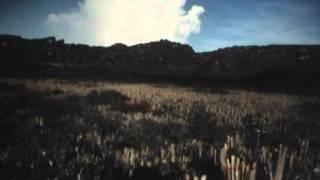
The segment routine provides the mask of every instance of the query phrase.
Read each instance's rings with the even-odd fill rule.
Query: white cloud
[[[201,24],[200,16],[205,11],[202,6],[194,5],[189,11],[183,10],[187,0],[85,0],[78,5],[76,10],[66,13],[50,14],[45,21],[48,31],[59,38],[63,38],[68,42],[74,42],[87,43],[93,45],[110,45],[118,42],[130,45],[140,43],[164,39],[181,42],[186,42],[189,36],[194,33],[199,33]]]

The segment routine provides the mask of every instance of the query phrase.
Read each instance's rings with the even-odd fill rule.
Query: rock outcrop
[[[280,45],[258,46],[237,46],[204,53],[197,53],[188,45],[168,41],[164,40],[131,46],[127,46],[119,43],[109,47],[94,47],[86,45],[76,44],[67,44],[62,40],[57,40],[53,37],[28,40],[17,36],[5,35],[0,35],[0,58],[1,70],[0,75],[8,77],[12,76],[63,77],[95,78],[120,77],[124,78],[141,77],[154,77],[166,79],[173,77],[177,79],[182,78],[186,79],[190,78],[193,81],[202,79],[219,81],[226,81],[267,84],[296,83],[315,83],[320,78],[320,45]]]

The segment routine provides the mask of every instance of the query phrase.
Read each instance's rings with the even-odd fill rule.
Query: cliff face
[[[235,47],[222,49],[214,52],[204,53],[202,55],[208,62],[213,61],[215,65],[212,69],[216,69],[213,75],[228,77],[234,79],[246,79],[251,80],[256,79],[272,81],[274,82],[279,81],[311,80],[312,79],[319,78],[320,66],[320,45],[270,45],[261,47],[257,46]]]
[[[132,77],[132,75],[147,76],[154,76],[166,78],[173,77],[177,78],[208,79],[220,79],[247,82],[269,83],[296,82],[313,82],[319,79],[320,75],[320,45],[283,45],[232,47],[204,53],[195,53],[191,46],[172,42],[165,40],[131,46],[127,46],[123,44],[118,44],[108,47],[92,47],[85,45],[65,44],[63,40],[57,40],[53,37],[29,40],[20,37],[7,35],[2,35],[0,38],[1,75],[4,76],[35,76],[84,77],[107,77],[114,75],[125,77]]]

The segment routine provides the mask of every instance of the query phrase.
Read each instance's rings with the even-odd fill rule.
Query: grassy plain
[[[0,84],[0,129],[1,137],[0,161],[2,177],[10,179],[68,179],[72,178],[83,179],[140,179],[148,175],[165,179],[177,179],[187,176],[197,176],[206,175],[208,179],[228,178],[228,171],[224,169],[224,161],[232,156],[253,169],[254,162],[259,162],[259,167],[264,167],[263,155],[264,151],[276,154],[284,149],[278,145],[283,144],[288,150],[287,161],[296,153],[296,158],[305,151],[307,155],[300,157],[306,161],[290,167],[287,162],[286,169],[283,173],[286,178],[296,177],[299,173],[305,177],[314,176],[314,170],[319,164],[318,148],[320,127],[320,98],[316,96],[308,96],[279,93],[270,93],[241,89],[203,88],[151,83],[121,83],[98,81],[76,81],[51,79],[41,80],[23,79],[1,79]],[[274,162],[268,164],[269,169],[255,175],[260,178],[272,176],[277,180],[278,164],[277,155],[273,157]],[[216,161],[209,172],[205,161]],[[148,169],[140,172],[136,167],[145,167]],[[217,168],[219,173],[209,175]],[[292,173],[293,167],[299,169]],[[223,157],[225,149],[228,155]],[[307,164],[309,168],[301,168]],[[223,145],[228,145],[227,151]],[[275,172],[274,176],[269,174]]]

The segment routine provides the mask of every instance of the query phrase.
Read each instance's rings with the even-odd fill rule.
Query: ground
[[[39,179],[44,177],[53,178],[88,177],[95,179],[116,177],[117,168],[121,168],[120,175],[132,177],[129,169],[138,164],[157,163],[167,161],[176,165],[179,173],[194,170],[193,173],[199,173],[194,156],[202,158],[202,153],[210,156],[212,149],[220,150],[228,137],[241,137],[241,146],[246,147],[246,152],[237,150],[229,152],[239,156],[248,152],[259,154],[259,149],[263,147],[277,148],[281,143],[290,149],[299,149],[302,142],[310,142],[310,149],[313,153],[318,152],[320,121],[320,97],[313,96],[286,94],[274,92],[270,93],[252,90],[223,88],[200,88],[167,84],[145,83],[129,83],[98,81],[76,81],[53,79],[36,80],[32,79],[0,79],[0,92],[1,166],[5,167],[5,177]],[[192,149],[196,148],[200,154],[194,155]],[[159,172],[164,176],[164,169]],[[175,168],[168,168],[173,172]]]

